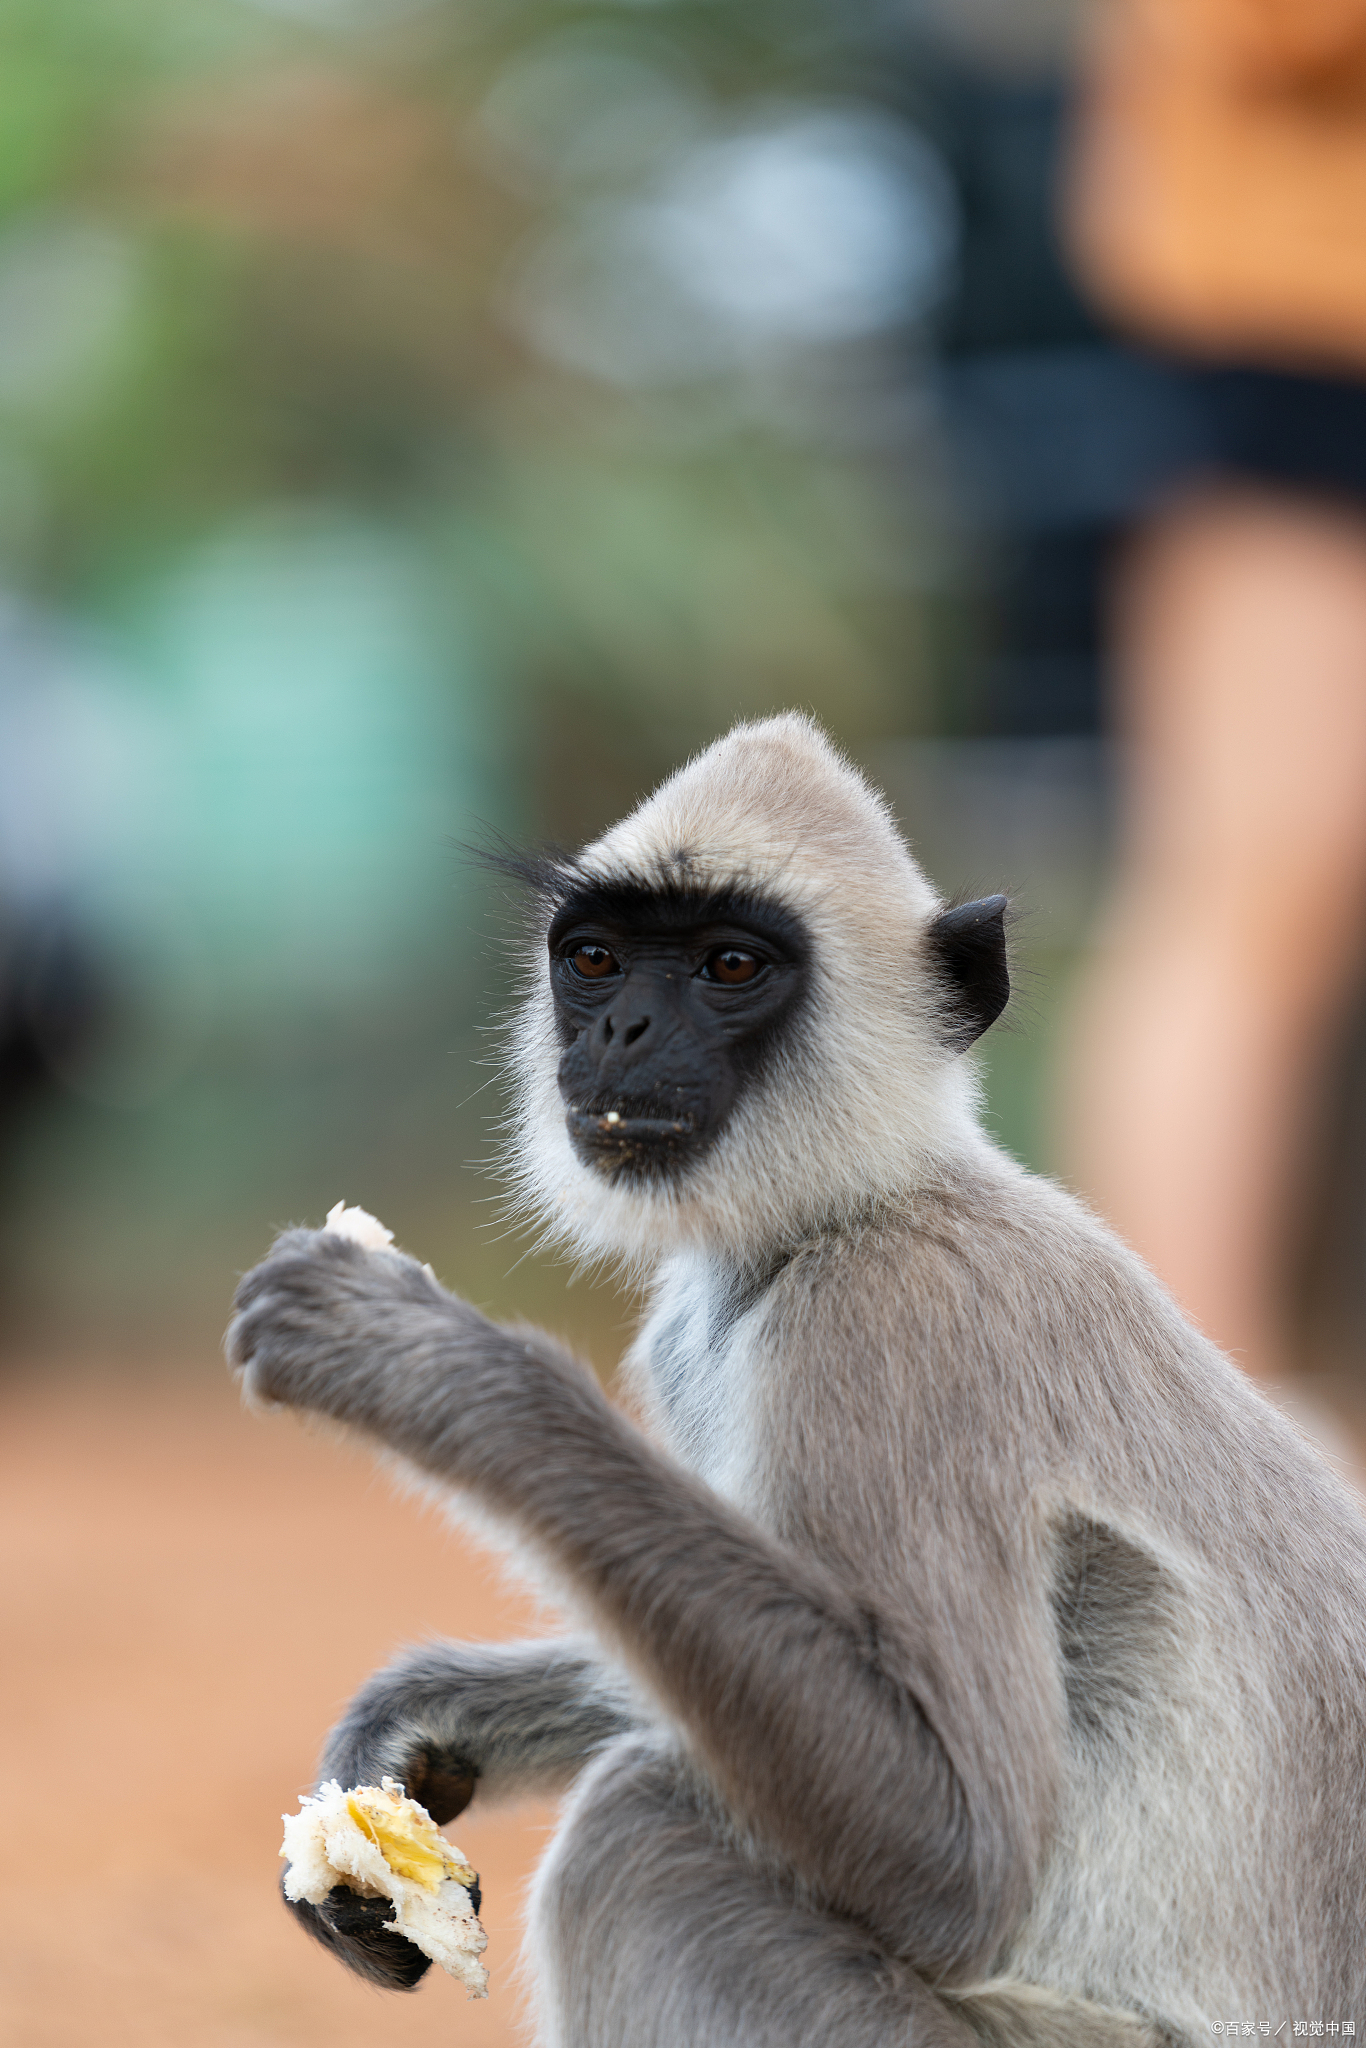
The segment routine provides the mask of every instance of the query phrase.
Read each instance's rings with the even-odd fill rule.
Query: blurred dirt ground
[[[24,2048],[372,2048],[375,2042],[494,2048],[525,2038],[515,1977],[522,1892],[552,1815],[537,1807],[462,1817],[449,1831],[482,1873],[492,1992],[482,2004],[434,1969],[414,1995],[388,1995],[353,1980],[290,1923],[276,1895],[281,1814],[308,1785],[321,1735],[355,1685],[400,1643],[431,1633],[493,1638],[536,1628],[532,1607],[502,1587],[496,1567],[429,1509],[398,1497],[364,1454],[306,1431],[294,1418],[244,1416],[221,1364],[168,1377],[67,1373],[10,1377],[0,1396],[0,1790],[5,1852],[0,1861],[0,2041]]]

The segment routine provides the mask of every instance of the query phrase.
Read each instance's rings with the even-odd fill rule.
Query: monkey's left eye
[[[734,947],[718,949],[709,955],[702,969],[703,977],[728,985],[739,985],[753,980],[760,970],[761,961],[754,955]]]
[[[590,944],[581,946],[568,956],[571,969],[579,978],[600,979],[619,971],[619,965],[614,955],[606,947]]]

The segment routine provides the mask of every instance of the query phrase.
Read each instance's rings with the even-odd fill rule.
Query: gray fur
[[[556,1585],[595,1643],[415,1652],[369,1684],[329,1744],[324,1770],[364,1776],[437,1754],[469,1764],[480,1800],[583,1771],[536,1884],[531,1929],[543,2048],[1149,2048],[1208,2039],[1212,2021],[1366,2018],[1366,1523],[1337,1481],[1282,1417],[1189,1325],[1141,1263],[1065,1193],[1018,1170],[982,1137],[959,1067],[940,1049],[878,1066],[933,1010],[916,936],[935,903],[921,877],[867,895],[884,821],[866,790],[869,848],[855,839],[860,785],[799,720],[733,734],[602,845],[630,873],[749,773],[744,846],[707,841],[715,865],[787,876],[829,965],[828,1003],[867,957],[904,959],[904,986],[857,991],[877,1041],[849,1054],[857,1082],[812,1080],[821,1047],[796,1045],[698,1188],[644,1204],[640,1240],[624,1198],[586,1224],[589,1188],[570,1192],[568,1229],[642,1263],[655,1236],[652,1305],[627,1367],[652,1437],[611,1408],[588,1373],[540,1332],[495,1328],[405,1257],[294,1230],[243,1283],[229,1347],[253,1397],[325,1413],[360,1430],[504,1531]],[[779,859],[805,774],[820,860]],[[786,1117],[778,1185],[762,1190],[764,1118]],[[533,995],[521,1055],[534,1065],[549,1041]],[[771,818],[749,813],[779,783]]]
[[[620,1675],[606,1668],[590,1644],[566,1639],[508,1645],[481,1645],[435,1642],[406,1651],[368,1680],[329,1736],[318,1774],[347,1786],[378,1783],[384,1774],[395,1776],[425,1798],[431,1779],[474,1779],[482,1798],[555,1793],[570,1783],[590,1756],[639,1720]]]

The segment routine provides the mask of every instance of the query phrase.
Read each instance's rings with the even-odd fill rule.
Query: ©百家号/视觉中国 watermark
[[[1214,2021],[1210,2023],[1211,2033],[1217,2037],[1236,2038],[1299,2039],[1333,2039],[1356,2038],[1357,2029],[1355,2020],[1298,2020],[1275,2022],[1269,2020],[1251,2021]]]

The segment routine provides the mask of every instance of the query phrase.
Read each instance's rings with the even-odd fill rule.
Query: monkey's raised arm
[[[589,1374],[541,1333],[499,1328],[444,1292],[414,1260],[364,1250],[327,1233],[292,1231],[242,1284],[228,1350],[253,1396],[324,1413],[366,1432],[443,1482],[467,1491],[541,1550],[602,1632],[678,1724],[732,1811],[830,1905],[935,1978],[951,1981],[985,1968],[1027,1901],[1051,1816],[1058,1767],[1045,1664],[1005,1596],[993,1611],[989,1573],[965,1569],[966,1612],[933,1617],[943,1587],[909,1588],[909,1608],[869,1612],[834,1574],[777,1544],[651,1446],[605,1399]],[[990,1719],[980,1686],[959,1683],[935,1647],[934,1630],[975,1634],[963,1667],[977,1672],[984,1643],[1011,1714]]]

